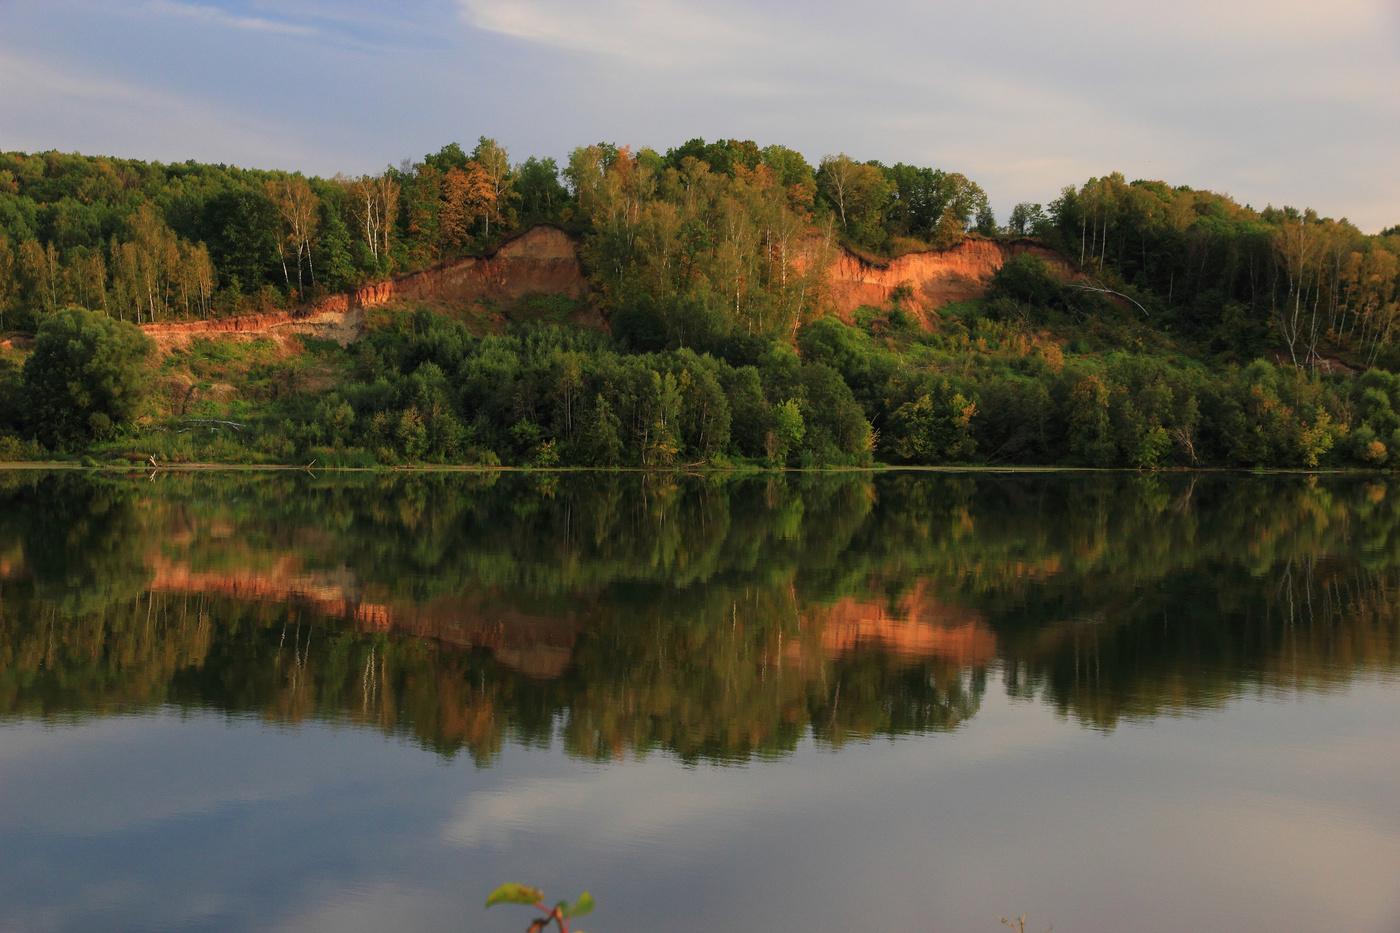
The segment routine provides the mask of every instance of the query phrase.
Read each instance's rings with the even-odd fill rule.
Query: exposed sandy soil
[[[361,300],[362,305],[383,304],[390,300],[437,301],[465,304],[487,300],[508,303],[534,293],[559,295],[581,300],[588,295],[588,284],[578,259],[574,240],[562,230],[549,226],[538,226],[506,242],[490,257],[458,260],[376,286],[380,291]]]
[[[577,242],[560,228],[539,225],[504,243],[492,256],[454,260],[401,278],[371,283],[352,293],[331,296],[294,311],[197,322],[142,325],[164,353],[198,338],[255,339],[269,337],[280,342],[293,335],[305,334],[347,345],[362,333],[365,309],[407,301],[456,310],[486,302],[508,304],[532,294],[562,295],[575,299],[587,298],[589,290],[577,253]],[[987,279],[1011,257],[1026,252],[1040,257],[1068,277],[1074,274],[1068,262],[1059,254],[1031,240],[995,241],[970,237],[951,249],[910,253],[882,264],[869,261],[842,249],[830,271],[829,291],[834,311],[845,320],[861,305],[881,306],[889,301],[895,289],[905,285],[912,289],[911,310],[931,312],[949,303],[983,296]],[[570,319],[584,326],[605,326],[601,317],[591,309]]]
[[[363,330],[364,310],[358,307],[347,310],[321,310],[315,304],[309,308],[285,312],[241,316],[204,321],[172,323],[142,324],[142,328],[155,342],[162,353],[185,347],[196,339],[225,339],[249,341],[267,338],[283,343],[293,335],[304,334],[323,339],[334,339],[344,347],[357,339]],[[341,300],[347,296],[334,296]]]
[[[201,338],[248,340],[271,338],[281,343],[293,335],[305,334],[321,339],[332,339],[345,347],[362,334],[366,309],[406,300],[459,308],[485,301],[508,303],[535,293],[585,298],[589,289],[571,237],[556,227],[538,226],[503,244],[493,255],[455,260],[400,278],[370,283],[354,292],[329,296],[305,307],[290,311],[194,322],[142,324],[163,353]]]
[[[872,263],[844,249],[838,255],[831,272],[830,295],[837,314],[845,318],[862,305],[880,306],[889,301],[894,289],[907,285],[914,291],[910,303],[918,311],[933,311],[949,303],[982,297],[986,290],[986,280],[1003,266],[1010,257],[1025,253],[1038,256],[1067,277],[1074,275],[1070,265],[1060,254],[1031,240],[997,241],[970,237],[951,249],[910,253],[882,264]]]

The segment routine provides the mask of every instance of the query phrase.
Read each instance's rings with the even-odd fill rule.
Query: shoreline
[[[641,467],[533,467],[437,464],[383,465],[360,467],[278,464],[164,463],[153,468],[147,464],[114,465],[110,464],[87,465],[66,461],[16,461],[0,463],[0,471],[58,471],[119,473],[238,472],[445,473],[495,473],[550,474],[584,473],[702,475],[857,473],[1077,473],[1153,475],[1164,474],[1321,475],[1389,476],[1391,471],[1383,469],[1341,468],[1328,469],[1227,467],[1177,467],[1148,469],[1029,465],[996,466],[980,465],[886,465],[801,468],[757,467],[700,468],[694,467],[653,468]]]

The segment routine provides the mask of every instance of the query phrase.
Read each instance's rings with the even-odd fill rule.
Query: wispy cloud
[[[311,171],[366,168],[485,132],[523,152],[558,156],[583,140],[602,138],[663,148],[693,136],[742,136],[793,146],[815,159],[828,152],[954,168],[984,183],[1002,214],[1018,200],[1047,201],[1064,185],[1112,170],[1220,190],[1252,203],[1305,203],[1373,230],[1400,221],[1400,180],[1389,166],[1400,140],[1400,7],[1395,0],[1139,0],[1063,0],[1055,5],[1029,0],[870,0],[857,12],[844,0],[205,0],[51,0],[29,4],[0,2],[0,52],[48,62],[39,104],[7,86],[0,89],[0,123],[8,140],[113,151],[247,158]],[[316,162],[281,162],[294,139]],[[295,36],[300,54],[284,56],[278,45]],[[267,102],[291,94],[297,106],[272,109]]]
[[[247,31],[304,36],[316,35],[316,30],[312,27],[257,17],[244,16],[233,14],[216,7],[180,2],[176,0],[150,0],[146,8],[153,13],[178,16],[197,20],[220,27]]]
[[[668,69],[686,68],[736,55],[763,43],[760,16],[726,16],[719,9],[676,0],[456,0],[465,20],[476,28],[559,49],[602,55],[626,62]]]

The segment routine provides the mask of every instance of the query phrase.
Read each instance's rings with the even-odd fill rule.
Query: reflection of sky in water
[[[288,728],[202,714],[118,717],[68,727],[16,722],[0,727],[0,922],[5,931],[101,929],[520,930],[526,925],[523,909],[481,910],[486,891],[504,879],[540,883],[552,897],[592,890],[601,905],[587,930],[845,929],[996,930],[995,915],[1031,913],[1029,927],[1071,931],[1228,929],[1394,931],[1400,922],[1400,686],[1371,677],[1330,693],[1274,694],[1231,701],[1223,710],[1125,725],[1106,735],[1059,718],[1039,703],[1013,701],[991,684],[978,715],[956,732],[851,745],[834,754],[806,743],[791,757],[739,766],[683,765],[663,753],[606,764],[584,763],[554,751],[508,746],[494,767],[478,770],[464,754],[450,762],[372,730],[314,724]]]

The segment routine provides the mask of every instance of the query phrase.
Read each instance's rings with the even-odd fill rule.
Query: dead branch
[[[1071,283],[1067,283],[1069,287],[1081,290],[1120,297],[1130,302],[1141,310],[1144,315],[1150,317],[1150,315],[1146,308],[1136,300],[1129,296],[1120,292],[1110,289],[1095,280],[1092,285],[1087,285]]]
[[[245,430],[248,425],[231,421],[216,419],[184,419],[183,423],[189,424],[217,425],[230,427],[236,430]]]

